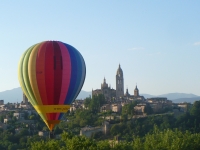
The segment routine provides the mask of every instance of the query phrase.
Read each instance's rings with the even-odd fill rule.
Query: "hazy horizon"
[[[154,95],[150,93],[139,93],[140,95],[144,94],[149,95],[156,96],[170,94],[192,94],[198,96],[200,96],[200,95],[198,95],[191,93],[181,93],[177,92],[173,92],[171,93],[163,93],[158,95]],[[9,91],[15,89],[20,88],[22,87],[14,87],[16,88],[8,89],[9,90],[0,91],[0,93],[3,92]],[[86,91],[82,89],[81,91],[88,92],[93,92],[91,91]],[[132,95],[135,93],[132,93],[128,92]],[[95,88],[94,90],[96,90]],[[99,89],[100,89],[100,88],[99,87]]]

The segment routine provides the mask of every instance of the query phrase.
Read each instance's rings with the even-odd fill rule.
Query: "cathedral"
[[[100,94],[103,94],[105,96],[106,100],[110,100],[114,99],[118,100],[119,99],[134,100],[138,99],[136,100],[144,100],[144,97],[139,95],[139,91],[137,87],[137,84],[135,89],[134,91],[134,95],[130,95],[128,91],[128,89],[126,89],[126,93],[124,93],[124,83],[123,72],[121,68],[120,63],[116,73],[116,90],[110,87],[106,82],[105,76],[103,82],[101,85],[101,89],[99,89],[93,90],[92,88],[92,96]]]

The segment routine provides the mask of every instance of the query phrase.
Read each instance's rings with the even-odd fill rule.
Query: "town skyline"
[[[58,3],[54,2],[49,3],[46,1],[41,2],[37,1],[31,2],[2,2],[0,12],[1,26],[0,31],[1,35],[0,56],[0,92],[19,87],[18,77],[17,72],[19,60],[24,51],[34,44],[42,41],[51,40],[56,40],[65,42],[75,47],[83,56],[86,63],[86,79],[82,90],[87,91],[100,88],[104,78],[111,87],[115,89],[115,76],[119,63],[124,73],[124,91],[128,87],[129,91],[132,95],[137,83],[140,93],[156,95],[178,92],[179,93],[192,93],[196,95],[200,95],[200,82],[199,78],[200,70],[200,61],[199,57],[200,53],[200,22],[199,9],[200,1],[194,1],[190,2],[184,1],[154,1],[128,1],[124,2],[120,1],[83,2],[68,2],[62,1]],[[34,11],[37,7],[37,12]]]

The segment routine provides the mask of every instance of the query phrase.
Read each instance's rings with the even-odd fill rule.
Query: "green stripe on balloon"
[[[35,46],[34,44],[34,47],[30,48],[32,49],[29,49],[24,58],[23,65],[22,63],[23,67],[22,72],[24,79],[25,86],[28,92],[33,103],[34,106],[35,104],[36,106],[37,102],[36,100],[30,84],[28,72],[28,63],[30,55],[32,50]]]
[[[20,60],[19,65],[18,77],[20,81],[21,86],[24,93],[27,97],[31,104],[33,105],[34,103],[31,98],[30,94],[28,92],[27,88],[25,84],[24,78],[23,75],[24,77],[23,72],[23,65],[22,65],[24,61],[25,56],[29,50],[33,48],[35,46],[31,46],[28,50],[25,51]]]

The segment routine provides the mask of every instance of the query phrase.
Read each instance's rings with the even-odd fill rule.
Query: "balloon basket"
[[[55,137],[54,132],[53,131],[49,131],[49,137],[50,139],[54,139]]]

